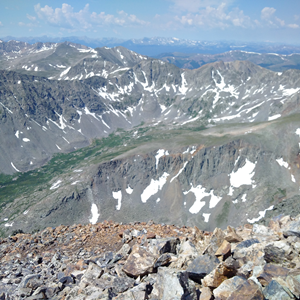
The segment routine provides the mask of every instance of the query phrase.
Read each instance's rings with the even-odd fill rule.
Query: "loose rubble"
[[[155,224],[151,221],[122,224],[106,221],[102,223],[85,225],[62,226],[51,228],[32,234],[19,234],[0,240],[0,299],[58,299],[71,300],[114,299],[118,300],[151,299],[163,300],[178,299],[196,300],[225,299],[300,299],[300,216],[293,218],[286,216],[276,218],[270,221],[269,227],[257,224],[241,226],[235,229],[228,226],[226,230],[216,228],[213,233],[201,231],[196,227],[178,227],[173,225]]]

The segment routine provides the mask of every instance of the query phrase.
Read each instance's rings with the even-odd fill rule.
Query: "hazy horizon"
[[[284,44],[299,44],[300,22],[300,2],[296,0],[281,1],[277,0],[265,0],[258,2],[248,2],[240,0],[154,0],[150,3],[134,0],[128,1],[116,0],[112,2],[91,0],[87,1],[72,0],[67,3],[60,0],[46,1],[30,0],[26,1],[16,0],[2,0],[0,6],[0,37],[12,36],[17,37],[42,37],[46,35],[50,38],[76,36],[96,39],[107,38],[116,38],[124,40],[133,39],[141,39],[145,37],[163,37],[202,41],[230,41],[253,42],[268,42]]]

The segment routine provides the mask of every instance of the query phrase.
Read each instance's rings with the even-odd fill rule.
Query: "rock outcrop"
[[[108,222],[86,225],[60,226],[56,228],[48,228],[43,231],[32,234],[17,234],[0,240],[0,260],[1,264],[0,279],[0,299],[125,299],[201,299],[300,299],[300,262],[299,258],[300,242],[300,215],[295,218],[287,216],[272,220],[269,227],[262,225],[246,225],[235,228],[229,227],[225,230],[215,229],[213,233],[201,231],[196,227],[178,227],[171,225],[138,222],[127,224]]]

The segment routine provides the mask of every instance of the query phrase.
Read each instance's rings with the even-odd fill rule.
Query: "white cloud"
[[[118,15],[116,16],[102,12],[98,14],[95,12],[89,13],[89,4],[86,4],[84,8],[78,12],[74,12],[74,10],[72,6],[68,4],[64,3],[61,8],[53,8],[47,5],[43,7],[39,4],[34,6],[35,11],[40,19],[46,20],[50,25],[60,27],[67,29],[83,29],[85,30],[94,29],[94,26],[106,26],[111,25],[124,26],[145,25],[149,23],[139,19],[134,15],[130,15],[123,11],[118,12]]]
[[[193,13],[197,12],[201,9],[208,7],[216,7],[222,5],[220,4],[225,4],[227,5],[235,1],[233,0],[169,0],[174,3],[171,7],[172,10],[178,13],[181,12],[193,12]]]
[[[36,17],[32,16],[28,14],[26,16],[29,20],[34,21],[36,20]]]
[[[247,28],[253,26],[253,22],[251,21],[250,17],[246,16],[242,10],[235,8],[228,12],[227,5],[228,4],[222,3],[217,7],[213,7],[209,6],[204,9],[201,9],[197,14],[189,13],[185,15],[175,17],[177,21],[184,25],[191,26],[207,28],[219,28],[224,29],[230,27],[230,26]]]
[[[296,29],[300,27],[299,26],[298,24],[288,24],[287,26],[290,28]]]
[[[0,27],[3,26],[2,22],[0,20]]]
[[[299,25],[295,24],[285,24],[287,23],[283,20],[275,16],[276,9],[272,7],[266,7],[262,9],[261,13],[261,17],[262,23],[259,25],[263,26],[267,26],[273,28],[280,28],[284,27],[296,29],[299,28]]]
[[[29,23],[19,22],[18,25],[22,27],[37,27],[38,25],[39,24],[33,23]]]
[[[266,20],[270,19],[272,15],[276,12],[276,9],[271,7],[266,7],[262,9],[261,14],[261,19]]]

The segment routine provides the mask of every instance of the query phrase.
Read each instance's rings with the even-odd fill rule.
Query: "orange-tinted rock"
[[[228,266],[226,263],[223,262],[219,264],[213,271],[203,278],[202,283],[202,285],[208,287],[212,288],[216,288],[224,281],[236,275],[236,270]]]
[[[213,299],[213,295],[210,289],[211,288],[205,287],[204,287],[200,289],[201,292],[199,300],[209,300]]]
[[[123,271],[129,276],[134,277],[142,276],[146,274],[153,272],[153,268],[156,258],[153,254],[140,247],[139,245],[135,245],[132,250],[132,251],[123,267]]]
[[[262,292],[259,288],[260,287],[253,282],[254,281],[249,280],[247,281],[241,285],[234,291],[232,293],[227,299],[228,300],[264,300],[265,298]]]
[[[229,242],[225,240],[223,242],[216,252],[215,255],[216,256],[221,260],[225,260],[231,253],[231,246]]]
[[[225,240],[229,242],[230,243],[235,243],[243,241],[243,238],[241,236],[236,233],[235,229],[229,226],[227,228],[227,235],[225,236]]]

